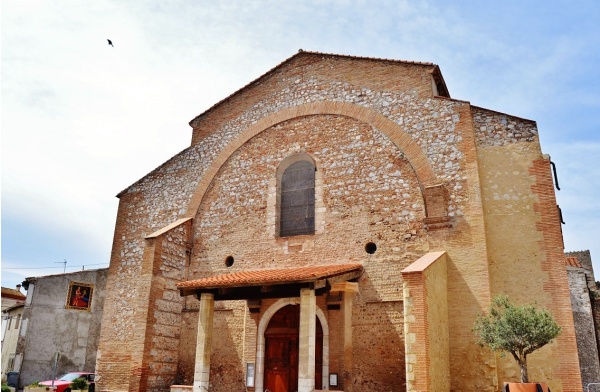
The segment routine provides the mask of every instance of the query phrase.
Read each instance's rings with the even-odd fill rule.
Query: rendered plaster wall
[[[542,156],[534,122],[480,109],[474,107],[474,119],[477,136],[477,152],[480,165],[480,174],[486,225],[491,290],[493,295],[504,294],[517,303],[535,303],[548,309],[563,328],[563,332],[556,342],[535,352],[528,357],[530,379],[547,381],[552,390],[573,391],[581,390],[574,330],[569,299],[567,278],[564,272],[564,257],[561,230],[548,157]],[[498,359],[498,384],[507,381],[519,381],[519,370],[515,361],[507,357]]]
[[[104,306],[107,269],[98,269],[34,278],[29,286],[17,349],[23,358],[20,370],[20,383],[21,387],[32,383],[51,379],[52,374],[53,356],[59,350],[61,354],[57,369],[57,376],[73,371],[94,372],[100,332],[100,324]],[[95,285],[92,297],[91,312],[65,308],[70,281]]]
[[[587,286],[585,271],[581,268],[567,267],[572,306],[576,335],[582,381],[584,385],[600,381],[600,361],[598,353],[596,333],[594,324],[592,304],[590,300],[590,293]]]
[[[6,329],[3,333],[1,357],[2,374],[1,378],[3,382],[6,381],[6,373],[15,370],[11,367],[9,367],[9,362],[11,358],[15,358],[17,344],[23,311],[23,306],[12,308],[6,312],[2,313],[3,320],[2,321],[3,325]],[[8,317],[10,320],[4,320],[4,317]]]
[[[24,295],[22,295],[17,298],[17,295],[13,292],[17,290],[15,290],[4,288],[1,289],[8,291],[9,290],[11,291],[7,293],[3,292],[2,294],[3,294],[1,298],[1,304],[0,306],[2,311],[4,311],[8,308],[13,307],[13,306],[24,302]]]

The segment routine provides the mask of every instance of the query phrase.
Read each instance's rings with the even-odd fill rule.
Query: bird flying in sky
[[[107,39],[108,43],[108,45],[112,46],[113,48],[114,46],[111,40],[109,39]]]

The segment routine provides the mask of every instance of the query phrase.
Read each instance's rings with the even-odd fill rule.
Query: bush
[[[1,386],[1,392],[9,392],[11,391],[9,387],[8,387],[6,383],[5,385],[4,382]]]
[[[72,381],[71,385],[70,383],[70,388],[73,390],[86,390],[88,389],[88,385],[87,381],[85,377],[79,377]]]

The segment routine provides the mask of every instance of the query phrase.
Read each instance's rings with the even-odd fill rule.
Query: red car
[[[56,380],[54,380],[54,392],[71,392],[70,384],[77,378],[82,377],[86,378],[89,385],[89,392],[94,392],[94,373],[80,372],[71,372],[62,376]],[[39,385],[50,387],[52,386],[52,380],[47,381],[39,382]]]

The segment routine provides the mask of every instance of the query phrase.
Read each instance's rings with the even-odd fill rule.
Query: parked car
[[[70,384],[77,378],[81,377],[85,377],[89,384],[88,392],[94,392],[94,373],[80,372],[71,372],[62,376],[54,381],[55,392],[71,392]],[[41,385],[51,387],[52,385],[52,380],[47,381],[38,382],[40,386]]]

